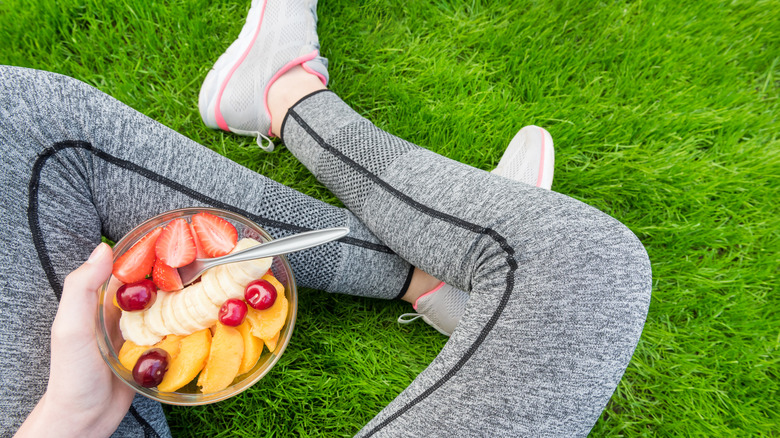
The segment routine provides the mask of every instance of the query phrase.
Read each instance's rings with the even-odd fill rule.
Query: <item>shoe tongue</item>
[[[305,69],[315,73],[319,76],[321,81],[323,81],[323,85],[327,86],[329,80],[329,76],[327,68],[328,62],[326,58],[320,56],[316,56],[316,57],[310,60],[303,63]]]

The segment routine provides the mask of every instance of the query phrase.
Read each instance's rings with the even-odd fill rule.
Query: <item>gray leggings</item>
[[[15,431],[44,392],[48,373],[49,330],[65,275],[83,262],[103,235],[116,240],[142,220],[166,210],[188,206],[213,206],[235,211],[258,222],[276,238],[316,227],[347,226],[353,230],[346,239],[289,256],[300,286],[390,300],[405,292],[412,265],[471,293],[468,309],[452,337],[429,367],[356,435],[361,436],[585,436],[593,426],[622,376],[640,336],[650,299],[651,278],[649,261],[642,245],[624,225],[599,211],[566,196],[514,182],[453,161],[381,131],[328,91],[311,94],[296,104],[285,119],[281,134],[287,146],[349,209],[340,209],[303,195],[240,166],[135,111],[84,83],[57,74],[0,66],[0,150],[4,167],[0,189],[3,231],[0,255],[4,269],[0,282],[2,353],[0,357],[0,431]],[[160,405],[138,396],[116,434],[123,436],[170,436]]]

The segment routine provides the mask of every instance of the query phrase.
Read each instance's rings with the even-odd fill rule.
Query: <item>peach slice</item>
[[[264,343],[272,354],[275,350],[279,340],[280,332],[277,332],[274,336],[269,339],[263,339]]]
[[[270,272],[265,274],[260,278],[262,279],[270,282],[275,288],[277,292],[277,295],[284,295],[284,287]]]
[[[237,328],[243,338],[244,348],[244,354],[238,372],[239,375],[246,373],[254,367],[262,353],[263,347],[263,341],[251,334],[251,327],[249,321],[245,319]]]
[[[152,348],[160,348],[166,351],[169,355],[170,359],[174,359],[178,354],[180,349],[180,342],[183,337],[176,335],[168,335],[162,340],[152,346],[138,345],[131,341],[125,341],[119,352],[118,357],[121,364],[127,369],[132,371],[139,357],[146,351]]]
[[[167,336],[162,340],[153,346],[167,351],[169,355],[171,360],[176,358],[180,351],[180,343],[184,336],[176,335],[172,334]]]
[[[246,317],[250,322],[253,335],[261,339],[270,339],[281,330],[285,322],[289,305],[287,299],[283,296],[277,296],[277,300],[269,309],[261,310],[257,310],[250,307]]]
[[[210,354],[197,383],[203,393],[211,393],[219,391],[229,386],[238,374],[244,353],[244,342],[240,332],[235,328],[224,325],[218,322],[215,328],[215,333],[212,341]]]
[[[273,305],[269,308],[264,310],[257,310],[250,307],[246,317],[250,320],[253,335],[261,339],[271,339],[280,331],[286,321],[289,303],[284,294],[284,286],[274,277],[270,274],[266,274],[261,278],[270,282],[277,289],[277,298]]]
[[[153,347],[138,345],[129,340],[124,342],[118,354],[119,361],[126,369],[132,371],[138,359],[144,352]]]
[[[171,360],[167,371],[162,381],[157,387],[159,391],[166,392],[170,392],[175,391],[192,381],[203,368],[210,352],[212,342],[210,329],[203,329],[192,334],[181,338],[179,342],[179,351],[175,358]]]

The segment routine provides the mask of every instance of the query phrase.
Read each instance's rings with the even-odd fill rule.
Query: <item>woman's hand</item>
[[[58,310],[51,331],[51,368],[46,392],[17,433],[17,437],[28,436],[55,436],[59,437],[80,436],[109,436],[117,427],[128,410],[134,395],[133,390],[114,376],[102,358],[96,342],[96,328],[97,290],[110,276],[112,268],[112,249],[102,242],[85,263],[66,277]]]

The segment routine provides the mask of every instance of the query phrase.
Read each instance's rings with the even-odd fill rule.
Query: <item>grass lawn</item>
[[[592,436],[777,436],[780,430],[780,299],[778,293],[780,134],[780,1],[535,1],[485,2],[436,0],[386,1],[323,0],[319,7],[321,43],[331,63],[331,87],[354,108],[386,130],[456,160],[487,170],[495,166],[509,140],[524,124],[546,126],[557,144],[554,190],[591,204],[624,222],[644,242],[653,265],[654,294],[643,336],[621,383],[592,431]],[[248,1],[0,0],[0,63],[54,71],[78,78],[241,164],[326,202],[339,203],[284,147],[271,154],[259,153],[252,139],[209,130],[202,124],[197,108],[198,89],[210,66],[241,30]],[[293,342],[271,374],[244,394],[225,402],[197,408],[166,407],[174,436],[351,436],[400,392],[435,356],[447,340],[423,324],[400,326],[394,320],[409,309],[402,304],[303,291]]]

